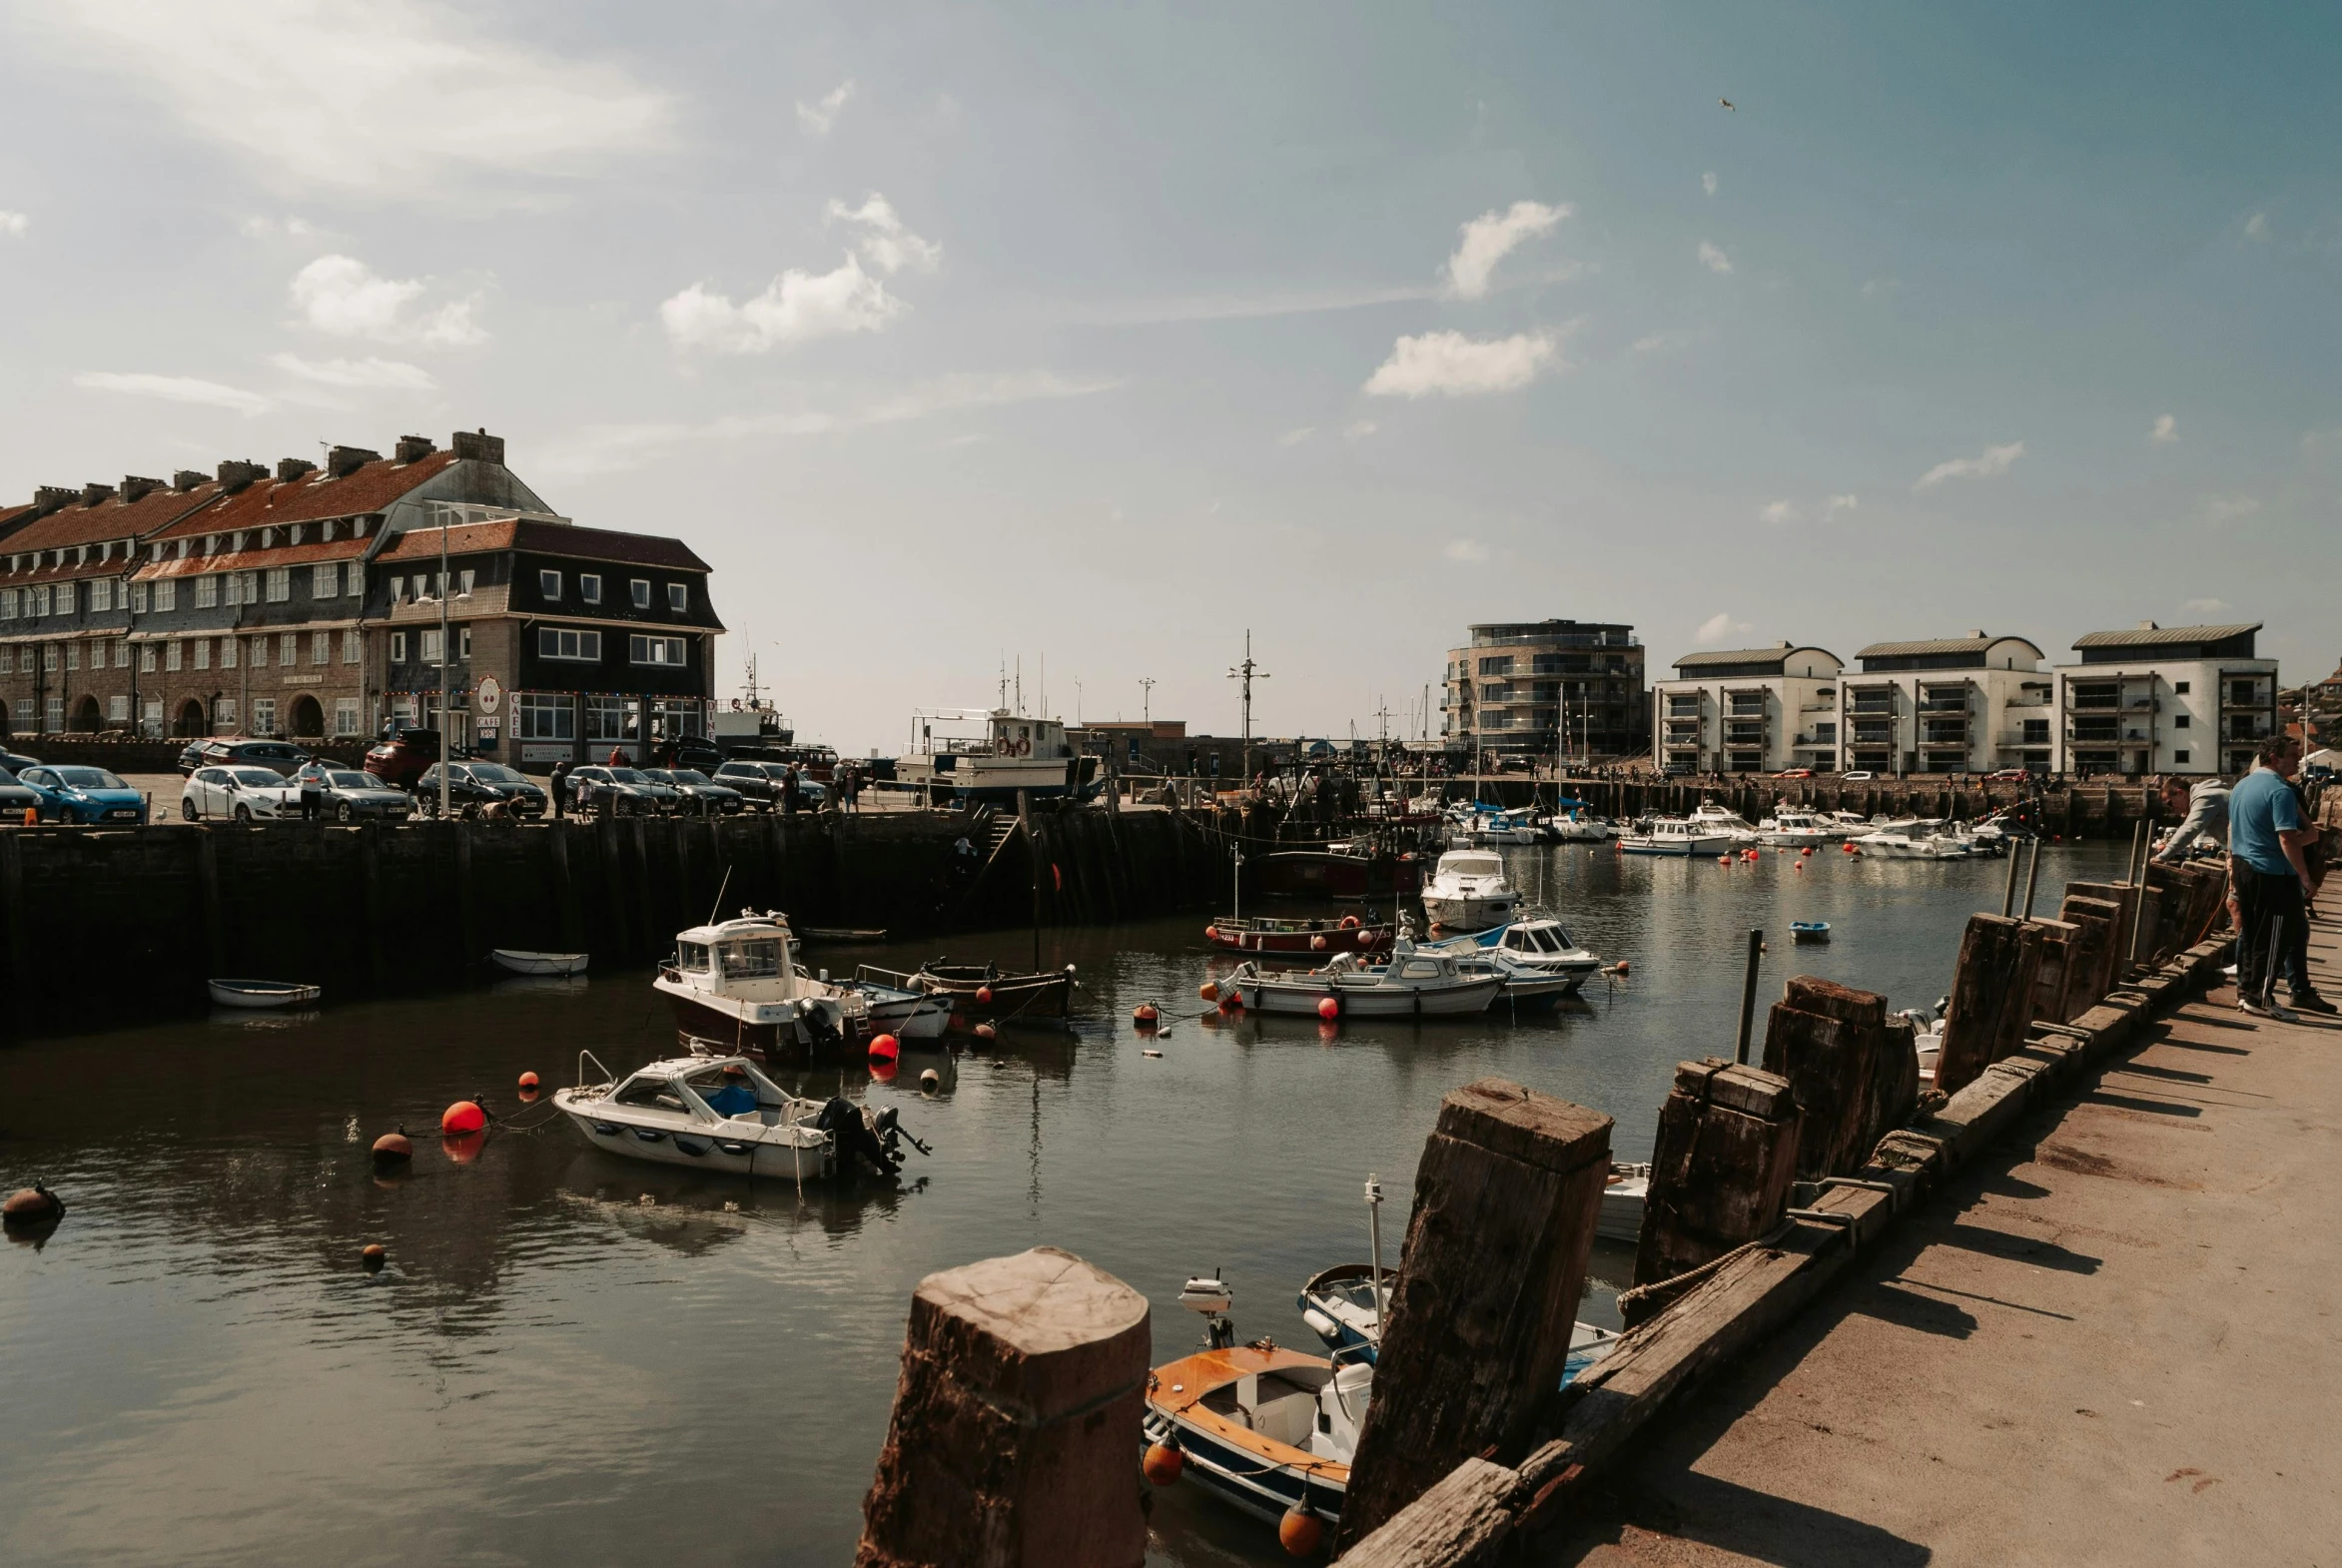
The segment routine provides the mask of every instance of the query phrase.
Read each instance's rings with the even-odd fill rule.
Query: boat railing
[[[580,1050],[577,1070],[578,1076],[577,1087],[581,1089],[590,1085],[585,1075],[585,1064],[590,1061],[603,1075],[598,1082],[605,1086],[615,1083],[614,1074],[589,1050]]]
[[[916,977],[914,972],[907,972],[874,965],[858,965],[855,971],[855,980],[859,983],[883,984],[898,990],[912,990],[918,989],[910,984]]]

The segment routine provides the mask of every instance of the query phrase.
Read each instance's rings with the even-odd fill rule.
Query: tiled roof
[[[330,478],[322,468],[292,480],[261,479],[170,527],[164,538],[377,513],[458,460],[452,450],[438,450],[404,465],[386,458],[366,463],[341,478]]]
[[[321,562],[361,558],[372,540],[355,537],[233,552],[224,551],[208,556],[197,553],[182,559],[174,555],[159,562],[147,561],[133,574],[139,580],[194,576],[217,572],[299,566]]]
[[[185,491],[161,487],[148,491],[136,501],[125,503],[117,492],[96,505],[70,504],[28,523],[0,541],[0,557],[18,553],[70,547],[117,539],[140,539],[222,495],[222,485],[209,480]]]
[[[1878,643],[1859,649],[1857,658],[1926,656],[1970,653],[1981,655],[1997,643],[2013,640],[2030,643],[2026,638],[1977,634],[1973,636],[1956,638]]]
[[[2238,623],[2234,624],[2136,628],[2130,630],[2093,632],[2079,637],[2072,645],[2075,649],[2106,646],[2137,647],[2195,644],[2222,640],[2258,631],[2263,623]]]
[[[705,572],[711,569],[681,540],[659,536],[593,528],[529,518],[509,518],[446,528],[446,552],[449,556],[512,549],[654,567]],[[418,527],[406,529],[376,558],[390,562],[435,560],[441,552],[439,527]]]
[[[502,584],[483,584],[474,587],[467,598],[459,597],[448,601],[448,618],[452,623],[505,614],[509,609],[509,586]],[[435,626],[440,619],[440,607],[435,599],[426,602],[402,597],[391,606],[388,622],[394,625],[420,623]]]

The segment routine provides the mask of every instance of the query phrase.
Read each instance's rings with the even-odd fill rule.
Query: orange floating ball
[[[1332,1021],[1340,1016],[1340,1004],[1336,998],[1328,996],[1320,999],[1317,1005],[1318,1016],[1323,1020]]]
[[[378,1165],[403,1164],[409,1161],[412,1155],[412,1145],[408,1137],[400,1131],[384,1135],[373,1144],[373,1158]]]
[[[974,999],[979,1005],[990,1005],[994,999],[994,994],[990,986],[980,986],[975,994]]]
[[[464,1100],[451,1105],[442,1113],[441,1126],[442,1135],[461,1136],[480,1132],[485,1127],[486,1117],[482,1108],[472,1101]]]
[[[1207,1002],[1219,1000],[1219,990],[1214,982],[1206,981],[1199,986],[1197,993],[1199,999]]]
[[[534,1090],[539,1087],[540,1081],[536,1073],[531,1071],[520,1074],[517,1083],[517,1087],[523,1090]]]
[[[1323,1538],[1323,1519],[1315,1513],[1297,1504],[1282,1515],[1278,1529],[1279,1542],[1288,1555],[1296,1558],[1309,1557],[1317,1554]]]
[[[1183,1469],[1183,1454],[1175,1447],[1160,1443],[1150,1444],[1143,1459],[1143,1473],[1149,1482],[1158,1486],[1167,1486],[1178,1481]]]
[[[1322,935],[1313,935],[1310,939],[1310,948],[1315,951],[1323,951],[1327,946],[1327,939]]]
[[[1160,1012],[1152,1003],[1143,1003],[1133,1011],[1134,1022],[1143,1027],[1152,1027],[1160,1022]]]
[[[982,1023],[977,1025],[973,1033],[979,1041],[988,1042],[994,1041],[997,1037],[997,1029],[990,1023]]]
[[[899,1059],[899,1043],[894,1035],[882,1033],[870,1042],[867,1054],[873,1063],[884,1062],[891,1065]]]

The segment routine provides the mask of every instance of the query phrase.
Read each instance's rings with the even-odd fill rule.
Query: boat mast
[[[1382,1189],[1375,1174],[1370,1174],[1364,1185],[1365,1200],[1369,1207],[1370,1251],[1370,1281],[1375,1309],[1373,1340],[1378,1347],[1384,1329],[1386,1304],[1382,1275],[1379,1223],[1379,1206],[1382,1200]]]
[[[1245,653],[1242,662],[1228,671],[1228,677],[1240,680],[1242,723],[1242,786],[1248,790],[1253,775],[1251,763],[1251,683],[1256,678],[1270,678],[1269,672],[1259,670],[1251,655],[1249,628],[1245,633]]]

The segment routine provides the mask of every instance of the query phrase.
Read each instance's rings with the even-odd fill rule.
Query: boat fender
[[[992,1023],[979,1023],[972,1032],[979,1042],[989,1044],[997,1039],[997,1029]]]
[[[1207,941],[1217,941],[1219,934],[1217,925],[1207,925],[1203,933]]]
[[[1327,996],[1319,1000],[1316,1011],[1321,1020],[1331,1022],[1339,1018],[1341,1011],[1340,1001],[1335,997]]]
[[[1323,951],[1327,946],[1326,938],[1322,935],[1313,935],[1310,939],[1310,946],[1313,951]]]
[[[540,1083],[539,1076],[532,1071],[527,1071],[518,1076],[517,1087],[522,1091],[533,1091],[539,1088]]]
[[[1143,1003],[1133,1010],[1134,1023],[1143,1028],[1151,1028],[1160,1023],[1160,1011],[1153,1003]]]
[[[66,1209],[63,1201],[37,1177],[32,1186],[14,1191],[0,1204],[0,1216],[11,1227],[40,1225],[61,1218]]]
[[[591,1124],[592,1130],[596,1136],[605,1137],[616,1137],[622,1132],[621,1128],[615,1125],[597,1121]]]
[[[1199,1000],[1213,1002],[1219,1000],[1219,989],[1215,983],[1210,981],[1205,981],[1198,988],[1197,995]]]
[[[1183,1457],[1174,1432],[1167,1433],[1164,1440],[1150,1445],[1143,1459],[1143,1473],[1149,1482],[1157,1486],[1169,1486],[1179,1479],[1183,1469]]]
[[[1288,1555],[1297,1558],[1313,1557],[1318,1551],[1323,1539],[1323,1518],[1308,1505],[1305,1489],[1303,1497],[1282,1515],[1278,1529],[1279,1542]]]
[[[411,1142],[401,1126],[395,1131],[382,1136],[373,1144],[372,1155],[375,1165],[384,1167],[401,1165],[410,1161],[412,1156]]]
[[[695,1145],[678,1136],[673,1141],[675,1148],[691,1158],[704,1158],[708,1151],[708,1145]]]
[[[1338,1341],[1340,1334],[1339,1326],[1330,1318],[1313,1306],[1304,1310],[1302,1314],[1304,1324],[1330,1344]]]
[[[940,1088],[940,1076],[934,1068],[928,1068],[921,1073],[919,1082],[922,1092],[929,1095],[937,1093]]]
[[[994,999],[994,993],[988,984],[978,987],[973,999],[980,1005],[990,1006]]]
[[[638,1129],[633,1130],[635,1138],[639,1141],[650,1144],[654,1144],[665,1139],[667,1135],[664,1131],[653,1129]]]
[[[369,1272],[379,1271],[387,1262],[387,1250],[383,1243],[368,1243],[362,1250],[362,1266]]]

